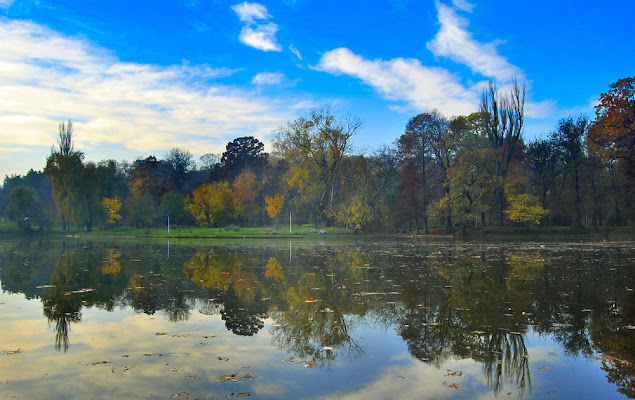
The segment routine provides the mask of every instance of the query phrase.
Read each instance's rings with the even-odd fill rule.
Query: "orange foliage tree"
[[[603,93],[596,108],[596,119],[593,123],[588,135],[594,145],[601,147],[604,151],[605,156],[617,158],[624,158],[635,162],[635,76],[622,79],[610,85],[610,89],[607,93]]]
[[[240,208],[244,210],[245,216],[249,219],[252,224],[254,224],[256,216],[256,199],[260,192],[260,188],[261,186],[255,174],[250,171],[243,171],[236,179],[233,185],[233,192],[237,203],[241,205]]]
[[[604,160],[615,159],[623,161],[630,193],[635,195],[635,76],[618,80],[618,81],[610,85],[610,89],[607,93],[603,93],[596,108],[596,120],[592,123],[588,133],[592,150],[600,149]]]

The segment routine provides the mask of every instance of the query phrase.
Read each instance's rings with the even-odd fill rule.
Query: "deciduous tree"
[[[505,95],[500,94],[494,83],[490,82],[488,89],[483,92],[480,109],[483,126],[491,147],[495,151],[496,163],[496,173],[502,180],[506,177],[517,143],[521,136],[524,120],[525,86],[514,80],[511,92]],[[498,219],[499,225],[503,226],[503,213],[505,202],[504,185],[496,188],[496,199],[498,207]]]
[[[122,207],[122,203],[118,196],[113,197],[115,198],[103,198],[102,201],[103,206],[106,211],[107,218],[106,219],[106,223],[116,225],[123,219],[120,213]]]
[[[178,148],[173,148],[166,154],[165,161],[165,165],[167,166],[167,170],[172,185],[178,193],[183,193],[188,174],[194,166],[194,162],[192,158],[192,155],[189,151]]]
[[[210,226],[232,220],[237,217],[237,208],[235,203],[233,194],[226,181],[220,183],[204,184],[199,186],[190,194],[186,197],[186,207],[192,214],[199,225]]]
[[[226,151],[222,154],[221,163],[222,175],[229,181],[233,181],[242,171],[247,169],[259,175],[266,162],[268,155],[264,150],[264,144],[257,139],[251,136],[237,138],[227,144]]]
[[[274,147],[278,156],[285,159],[289,163],[290,167],[287,179],[290,186],[296,188],[305,196],[318,196],[308,203],[318,208],[314,210],[314,216],[325,215],[326,208],[333,208],[336,194],[336,186],[339,176],[341,160],[350,149],[350,139],[363,124],[358,118],[349,115],[342,118],[336,115],[329,105],[318,109],[311,110],[308,116],[301,117],[277,129],[274,140]],[[297,180],[299,176],[303,176],[302,181]],[[312,181],[306,181],[309,176]]]
[[[278,194],[272,197],[266,195],[265,200],[266,205],[265,207],[269,217],[276,220],[276,231],[278,227],[277,217],[282,209],[285,201],[285,197]]]
[[[9,219],[16,222],[19,228],[24,232],[30,232],[32,224],[37,224],[41,232],[46,226],[46,215],[34,190],[26,186],[19,186],[13,189],[9,197],[9,201],[6,212]]]
[[[602,150],[604,159],[612,158],[619,159],[624,165],[624,170],[627,177],[628,189],[631,196],[635,195],[635,76],[621,79],[610,85],[610,90],[606,93],[601,94],[596,110],[596,119],[592,123],[588,132],[588,136],[593,146]]]

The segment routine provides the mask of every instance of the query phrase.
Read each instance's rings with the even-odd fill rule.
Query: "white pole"
[[[167,231],[169,235],[170,232],[170,227],[169,214],[167,217]]]
[[[292,224],[291,211],[289,214],[289,221],[290,233],[292,233]]]

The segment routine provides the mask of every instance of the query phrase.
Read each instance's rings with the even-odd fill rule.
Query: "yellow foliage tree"
[[[118,224],[122,220],[122,216],[119,213],[122,207],[122,203],[118,196],[113,197],[115,198],[103,198],[102,203],[107,213],[108,218],[107,219],[107,224]]]
[[[505,212],[507,218],[515,222],[525,224],[528,228],[530,223],[539,224],[542,219],[550,212],[543,208],[539,197],[537,196],[526,193],[514,193],[508,195],[509,206]]]
[[[214,183],[201,185],[188,195],[186,201],[186,207],[192,214],[197,222],[201,225],[210,226],[215,223],[221,223],[236,218],[238,211],[233,194],[227,182]]]
[[[273,197],[265,196],[265,201],[266,205],[265,207],[268,214],[272,219],[275,218],[276,220],[276,231],[278,228],[278,224],[277,217],[281,210],[284,205],[285,197],[278,194]]]
[[[120,253],[115,251],[111,251],[108,259],[105,265],[103,266],[101,271],[102,275],[108,275],[106,274],[116,275],[120,272],[121,266],[119,260],[118,260],[121,255]]]
[[[270,257],[265,267],[265,279],[273,279],[279,281],[284,278],[284,273],[281,265],[279,261],[274,257]]]

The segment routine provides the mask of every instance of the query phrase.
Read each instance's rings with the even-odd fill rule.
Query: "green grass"
[[[84,232],[72,233],[70,234],[85,236],[115,236],[138,237],[185,238],[267,238],[284,237],[282,238],[308,237],[312,236],[317,237],[353,235],[353,231],[342,228],[320,228],[316,231],[323,229],[327,232],[325,236],[318,233],[309,233],[313,228],[302,226],[298,226],[291,234],[288,229],[284,230],[280,229],[274,234],[275,227],[253,227],[235,229],[227,228],[210,228],[188,227],[179,227],[175,229],[171,229],[169,235],[166,228],[149,228],[145,229],[123,228],[118,228],[103,230],[96,230],[90,233]]]

